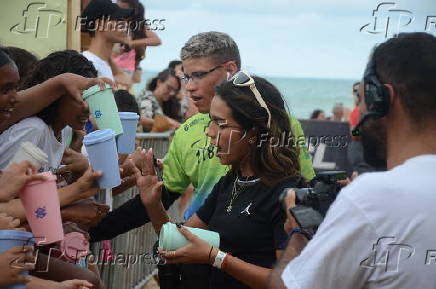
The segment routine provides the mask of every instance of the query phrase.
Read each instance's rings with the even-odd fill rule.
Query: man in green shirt
[[[228,168],[220,164],[219,160],[215,155],[215,150],[210,144],[210,139],[206,136],[205,132],[210,120],[209,115],[210,105],[215,92],[215,86],[240,70],[241,62],[238,47],[232,38],[226,34],[218,32],[208,32],[198,34],[190,38],[181,51],[181,56],[184,74],[183,80],[186,84],[186,91],[200,112],[188,119],[176,132],[164,161],[163,179],[165,186],[169,191],[183,193],[192,182],[195,189],[192,202],[184,214],[185,220],[193,215],[203,203],[219,179],[227,172]],[[301,173],[308,181],[315,176],[310,157],[304,144],[300,148],[300,161]],[[304,138],[304,133],[298,120],[290,116],[291,126],[293,135],[296,140]]]

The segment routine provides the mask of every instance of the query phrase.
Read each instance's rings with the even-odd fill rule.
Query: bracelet
[[[212,263],[210,261],[211,254],[214,247],[212,245],[208,256],[208,264]]]
[[[304,235],[308,240],[311,240],[312,239],[312,235],[308,232],[302,229],[298,228],[294,228],[289,234],[289,240],[291,239],[293,235],[297,233],[300,234]]]
[[[224,261],[227,255],[226,253],[219,250],[215,258],[213,265],[216,268],[221,269]]]
[[[225,270],[226,266],[227,268],[228,257],[233,255],[231,253],[227,253],[225,257],[224,256],[224,260],[221,266],[221,270]]]

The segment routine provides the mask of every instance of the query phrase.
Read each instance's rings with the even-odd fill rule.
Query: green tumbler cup
[[[88,103],[90,111],[94,118],[99,129],[112,129],[115,133],[116,136],[121,135],[123,132],[122,124],[118,113],[118,109],[110,86],[106,84],[106,89],[100,91],[100,87],[97,85],[91,87],[84,91],[83,96],[84,100]]]
[[[180,233],[175,224],[168,222],[162,226],[159,237],[159,248],[163,250],[168,251],[176,250],[188,244],[189,241]],[[219,233],[212,231],[197,228],[185,227],[192,233],[212,246],[219,248],[220,242],[220,238]]]

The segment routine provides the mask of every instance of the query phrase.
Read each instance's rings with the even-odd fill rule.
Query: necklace
[[[229,213],[231,212],[233,207],[233,203],[237,198],[242,190],[242,189],[246,187],[255,185],[260,179],[261,178],[259,178],[252,180],[248,180],[248,178],[247,176],[247,180],[240,180],[238,176],[237,176],[233,184],[232,193],[231,191],[230,201],[227,207],[227,212]]]
[[[234,200],[236,199],[239,194],[240,189],[236,187],[236,180],[237,180],[236,178],[233,184],[232,192],[231,193],[229,205],[227,207],[227,211],[228,213],[231,212]]]

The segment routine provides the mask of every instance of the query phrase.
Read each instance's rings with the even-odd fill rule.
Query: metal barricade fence
[[[141,288],[152,275],[156,268],[155,262],[153,258],[152,249],[158,238],[150,222],[146,225],[130,231],[111,240],[112,254],[112,261],[103,264],[99,264],[100,273],[106,289],[120,289]],[[153,148],[154,154],[156,158],[163,158],[168,150],[171,139],[172,133],[142,133],[137,135],[138,145],[146,149]],[[138,193],[135,187],[114,197],[113,204],[113,208],[116,208],[132,198]],[[181,220],[180,214],[178,210],[178,202],[177,200],[167,212],[172,220]],[[101,244],[94,246],[94,254],[101,259]]]

